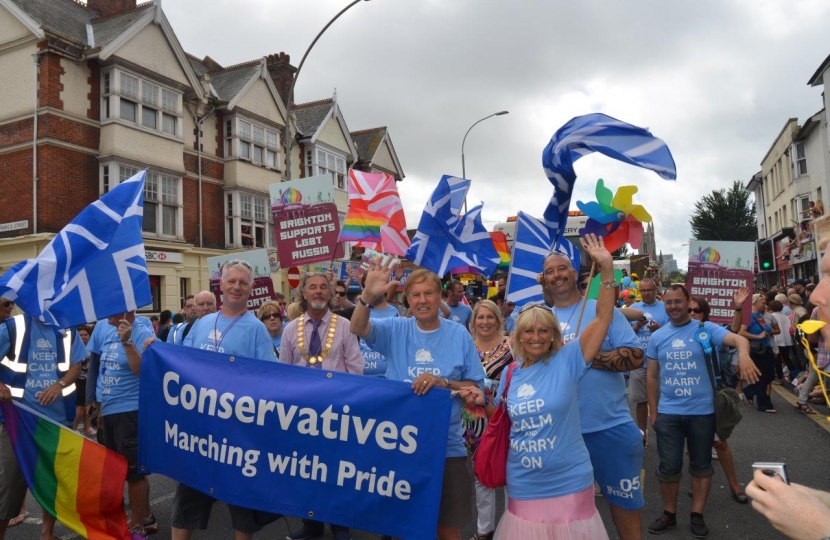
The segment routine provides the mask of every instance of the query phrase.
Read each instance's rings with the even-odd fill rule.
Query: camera
[[[753,470],[760,470],[766,475],[772,477],[779,477],[785,484],[789,484],[789,481],[786,464],[778,462],[757,462],[752,465]]]

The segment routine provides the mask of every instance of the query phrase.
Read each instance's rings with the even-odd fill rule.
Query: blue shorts
[[[583,434],[583,438],[590,455],[595,479],[609,503],[625,510],[639,510],[645,505],[641,482],[641,474],[644,449],[641,432],[632,420],[620,425],[596,432]]]

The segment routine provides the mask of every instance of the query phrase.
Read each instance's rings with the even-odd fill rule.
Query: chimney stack
[[[266,56],[266,63],[268,71],[284,104],[287,104],[288,98],[292,82],[297,70],[298,69],[290,64],[290,56],[283,52]]]

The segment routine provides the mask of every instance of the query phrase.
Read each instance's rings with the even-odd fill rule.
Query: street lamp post
[[[308,55],[321,36],[338,18],[355,5],[362,1],[370,1],[368,0],[354,0],[345,7],[330,20],[320,31],[306,50],[298,66],[297,70],[294,74],[285,105],[286,111],[286,122],[284,138],[284,148],[286,155],[286,164],[285,181],[291,180],[291,149],[293,145],[293,137],[291,137],[290,122],[291,104],[294,88],[301,70]]]
[[[462,150],[461,154],[462,160],[462,178],[466,179],[465,157],[464,148],[467,136],[474,127],[478,124],[492,117],[497,116],[509,114],[509,111],[505,110],[491,114],[473,123],[467,131],[462,141]],[[466,214],[467,208],[466,198],[465,196],[464,205],[464,211]]]
[[[718,239],[722,241],[721,235],[716,231],[708,228],[696,226],[693,228],[695,228],[701,231],[707,231],[714,234],[718,237]]]

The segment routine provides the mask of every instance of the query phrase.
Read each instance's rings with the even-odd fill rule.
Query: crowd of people
[[[447,439],[437,538],[461,540],[461,530],[476,518],[474,540],[609,538],[596,506],[598,493],[607,501],[617,535],[624,540],[642,539],[644,498],[640,473],[645,449],[654,444],[660,462],[656,472],[664,510],[646,529],[659,534],[679,524],[677,506],[684,456],[688,456],[692,503],[687,526],[696,539],[709,536],[704,514],[713,474],[712,457],[720,460],[736,503],[749,503],[792,538],[819,538],[830,533],[830,495],[757,474],[745,492],[740,488],[728,439],[732,428],[716,421],[716,381],[733,388],[761,413],[776,413],[770,388],[789,380],[798,391],[798,410],[812,416],[818,375],[805,359],[813,352],[824,370],[830,362],[824,341],[830,334],[826,325],[806,350],[796,325],[808,319],[830,321],[830,259],[822,259],[822,278],[817,287],[798,280],[788,289],[759,290],[750,301],[752,312],[745,323],[742,310],[749,291],[741,288],[733,297],[734,319],[727,327],[710,322],[708,303],[677,283],[663,291],[654,278],[632,279],[624,288],[614,280],[612,258],[600,239],[590,235],[580,241],[600,277],[597,299],[586,298],[588,271],[575,266],[567,252],[553,249],[538,271],[544,302],[526,304],[518,311],[505,298],[506,275],[497,278],[498,294],[469,304],[461,281],[447,282],[425,268],[412,271],[405,283],[402,303],[396,302],[400,271],[390,260],[373,263],[360,279],[360,293],[349,300],[347,284],[328,273],[312,272],[301,277],[298,302],[288,304],[283,294],[261,305],[255,314],[247,309],[254,270],[243,260],[228,261],[221,270],[221,306],[211,290],[187,297],[178,313],[167,311],[152,320],[129,311],[71,331],[73,337],[68,359],[61,343],[66,333],[26,316],[24,329],[10,323],[14,302],[0,298],[0,354],[26,356],[28,371],[22,379],[0,381],[0,399],[11,400],[14,384],[20,384],[23,402],[65,426],[95,438],[126,458],[130,531],[142,537],[158,531],[159,525],[150,507],[150,481],[137,467],[140,372],[143,352],[156,341],[306,367],[404,381],[420,397],[435,388],[449,389],[454,397]],[[496,516],[496,491],[480,483],[469,470],[488,420],[503,400],[512,423],[506,463],[506,506],[503,516]],[[0,540],[15,518],[25,514],[26,487],[0,417]],[[172,539],[185,540],[209,525],[214,498],[181,482],[176,486],[171,515]],[[280,515],[228,504],[236,540],[250,538]],[[786,519],[786,508],[815,509],[805,525],[822,535],[808,536]],[[305,518],[301,529],[287,535],[287,540],[318,538],[324,534],[326,523]],[[41,538],[52,539],[56,519],[44,512]],[[336,540],[351,538],[347,525],[329,523]],[[26,333],[22,350],[14,350],[16,331]]]

